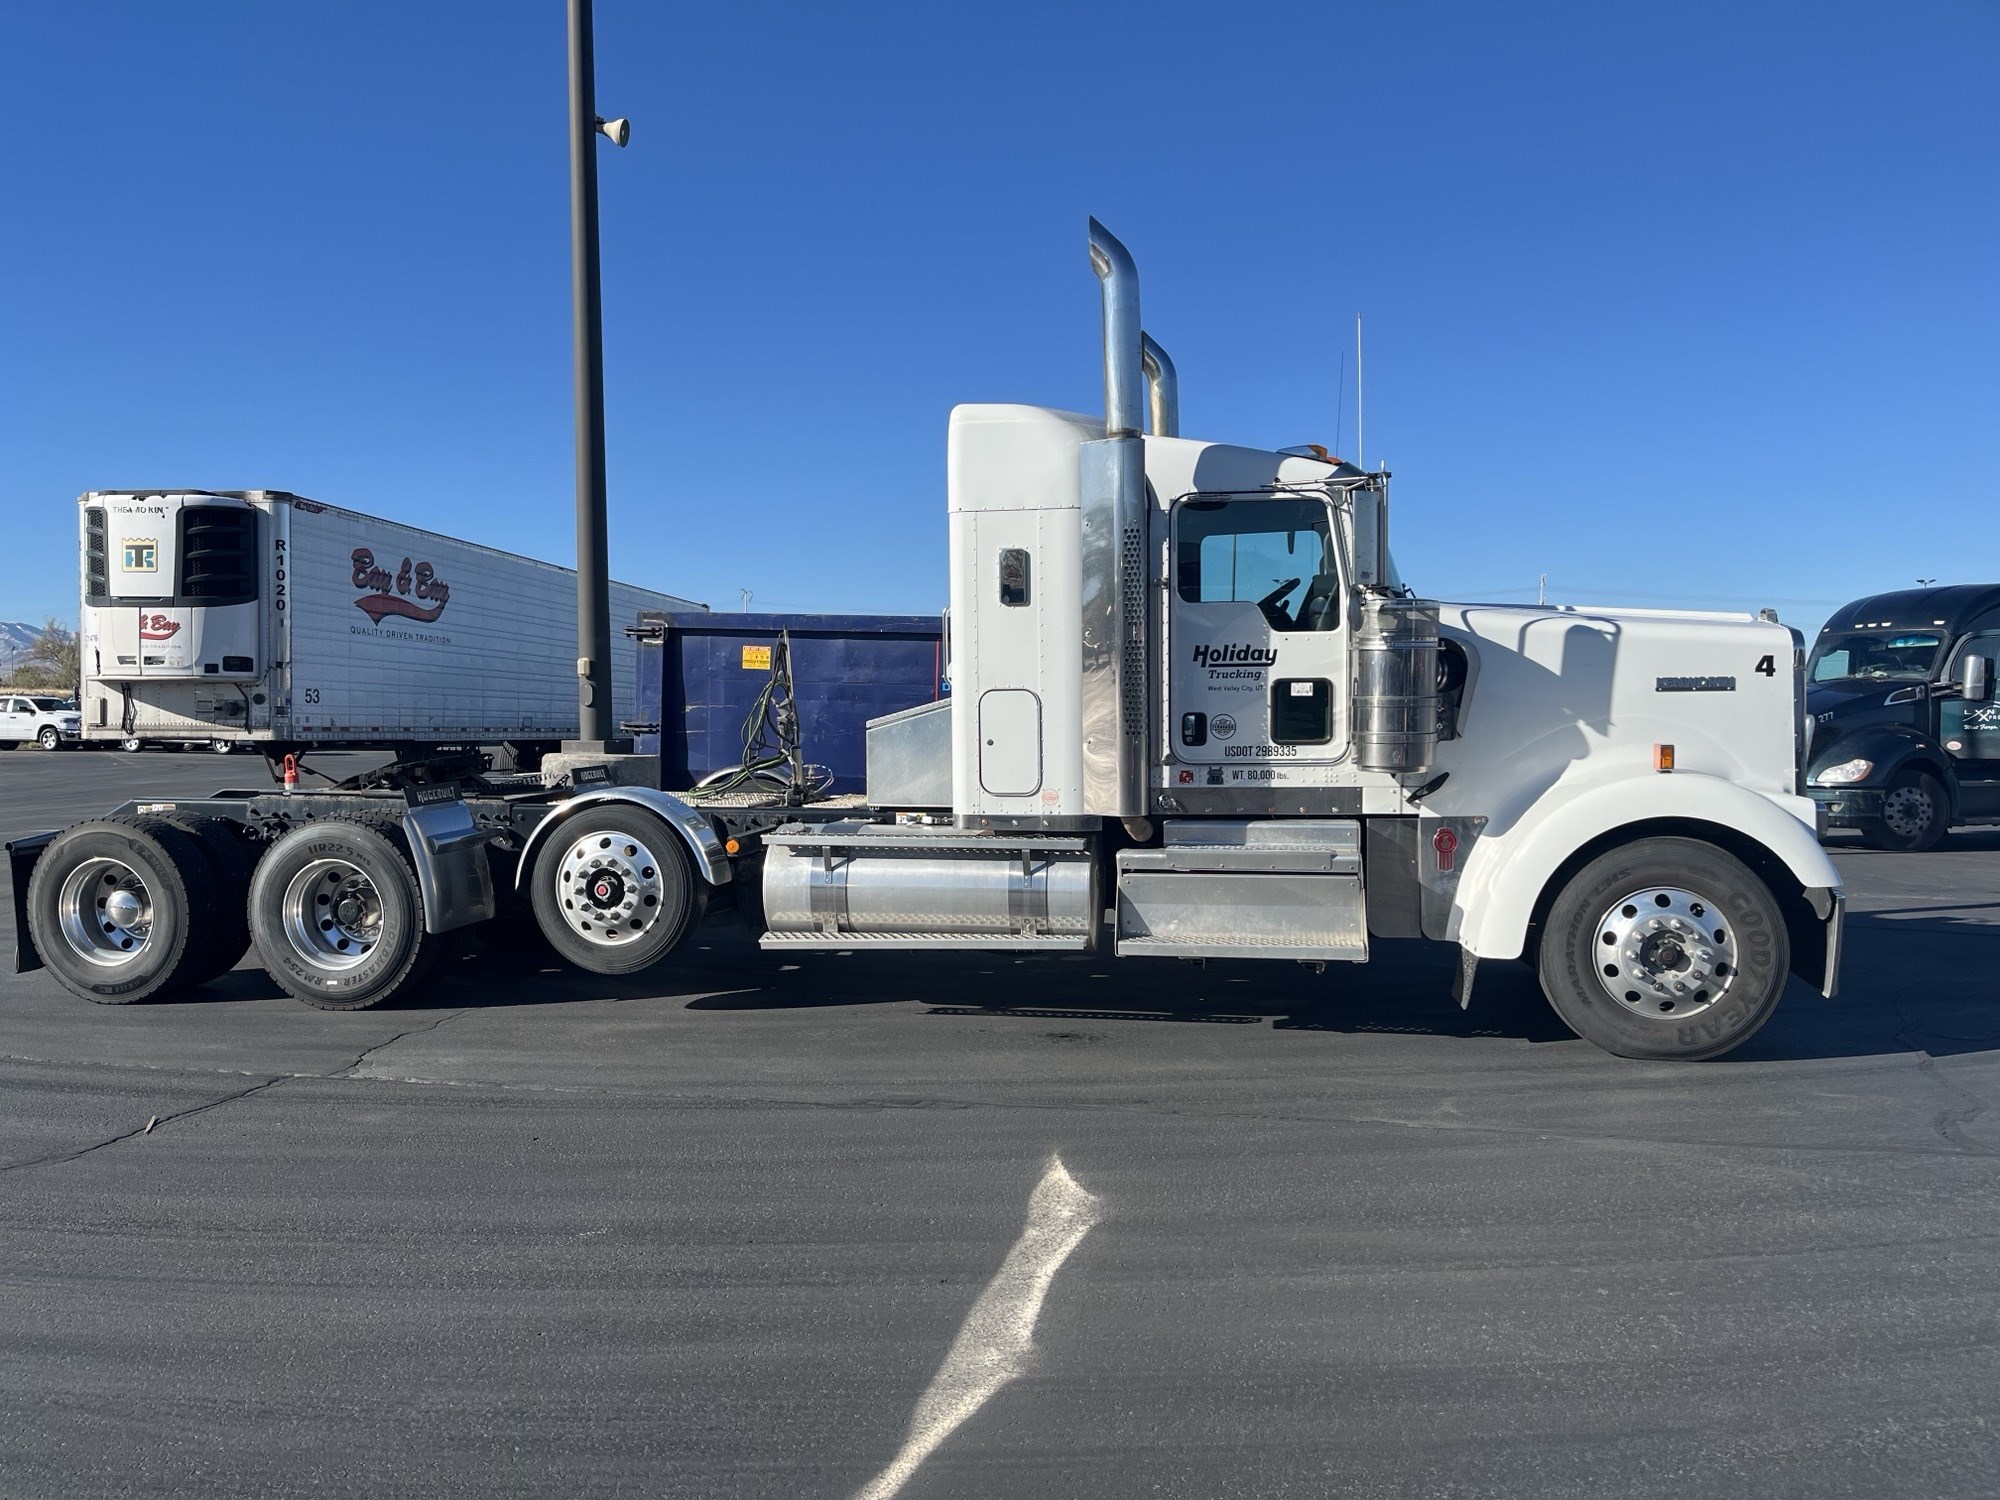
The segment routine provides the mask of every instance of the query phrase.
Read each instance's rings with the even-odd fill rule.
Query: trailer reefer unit
[[[1469,1003],[1480,962],[1527,959],[1564,1023],[1610,1053],[1663,1060],[1718,1056],[1758,1031],[1795,975],[1831,995],[1839,968],[1845,894],[1798,785],[1804,664],[1788,629],[1750,616],[1440,603],[1413,595],[1389,560],[1388,478],[1316,449],[1275,452],[1179,436],[1172,363],[1140,326],[1137,272],[1123,246],[1093,221],[1089,246],[1105,309],[1105,416],[995,403],[955,408],[947,438],[952,696],[868,724],[866,797],[759,806],[610,783],[616,764],[578,765],[563,786],[483,776],[391,790],[358,785],[305,795],[263,791],[148,803],[8,846],[30,963],[92,1000],[125,1001],[204,981],[254,946],[275,981],[311,1005],[349,1010],[379,1003],[413,984],[449,929],[525,913],[562,958],[593,973],[629,974],[670,958],[713,903],[736,908],[768,951],[1098,953],[1122,961],[1228,959],[1340,969],[1368,961],[1375,939],[1426,938],[1457,949],[1455,996]],[[1079,970],[1054,966],[1022,975],[1044,1004]]]
[[[267,750],[508,742],[526,749],[548,748],[578,733],[575,572],[553,564],[278,491],[103,491],[82,495],[81,711],[88,740],[203,741],[224,749],[247,740]],[[642,610],[700,611],[705,605],[613,582],[610,601],[614,623],[633,624]],[[636,645],[615,628],[612,647],[614,722],[634,705]]]

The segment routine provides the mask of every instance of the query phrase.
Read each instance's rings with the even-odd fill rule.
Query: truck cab
[[[2000,656],[2000,583],[1901,590],[1863,598],[1836,611],[1815,642],[1806,670],[1809,729],[1807,789],[1832,826],[1858,829],[1870,847],[1911,851],[1933,848],[1953,825],[2000,822],[2000,706],[1993,698],[1993,661]]]

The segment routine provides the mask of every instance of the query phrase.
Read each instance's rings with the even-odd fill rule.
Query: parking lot
[[[589,977],[467,942],[419,1004],[346,1015],[305,1008],[250,966],[173,1003],[91,1007],[37,973],[0,982],[0,1493],[923,1496],[1994,1494],[2000,1358],[2000,829],[1918,856],[1838,850],[1852,904],[1844,988],[1829,1002],[1796,985],[1765,1031],[1726,1060],[1681,1066],[1617,1061],[1563,1031],[1523,965],[1486,965],[1468,1012],[1449,1000],[1450,951],[1384,942],[1365,968],[952,955],[768,957],[724,914],[669,966],[626,981]],[[123,800],[260,782],[262,762],[205,756],[16,753],[0,758],[0,835],[56,827]],[[1050,1219],[1055,1159],[1092,1202]]]

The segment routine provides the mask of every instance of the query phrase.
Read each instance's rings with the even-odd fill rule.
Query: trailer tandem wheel
[[[1789,974],[1789,938],[1784,918],[1771,891],[1755,873],[1725,850],[1693,838],[1642,838],[1601,855],[1579,870],[1555,899],[1542,930],[1538,967],[1543,990],[1559,1015],[1579,1036],[1616,1055],[1640,1059],[1691,1060],[1721,1055],[1744,1042],[1764,1024],[1782,996]]]
[[[217,894],[209,863],[191,834],[157,820],[122,816],[92,820],[72,826],[51,842],[34,866],[27,899],[30,934],[46,968],[66,989],[96,1003],[123,1004],[168,994],[196,981],[212,949],[206,928],[213,921]]]
[[[705,909],[707,886],[692,870],[679,834],[655,813],[633,804],[613,803],[583,810],[553,829],[528,875],[536,921],[560,956],[581,969],[599,974],[630,974],[666,958],[696,927]]]
[[[314,1007],[329,1010],[361,1010],[382,1004],[422,978],[444,945],[442,936],[426,933],[419,884],[400,828],[345,820],[320,820],[295,828],[273,843],[256,865],[247,903],[250,933],[267,972],[288,993]]]

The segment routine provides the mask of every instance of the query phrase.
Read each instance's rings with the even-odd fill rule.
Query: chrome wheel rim
[[[142,877],[129,865],[108,857],[85,860],[66,877],[58,897],[59,928],[66,943],[77,956],[99,967],[118,967],[140,959],[150,944],[153,927],[153,899]]]
[[[641,839],[617,830],[598,830],[577,838],[562,855],[557,868],[557,897],[564,922],[578,937],[597,946],[628,947],[653,928],[661,916],[659,860]]]
[[[1889,829],[1899,837],[1910,838],[1920,836],[1929,826],[1936,813],[1930,793],[1920,785],[1897,787],[1888,793],[1884,800],[1883,819]]]
[[[320,859],[305,866],[292,877],[281,899],[282,926],[289,945],[300,958],[317,967],[339,971],[351,970],[367,960],[382,937],[383,905],[380,893],[370,877],[357,866],[341,859]]]
[[[1596,924],[1591,955],[1603,992],[1623,1009],[1650,1019],[1680,1021],[1718,1005],[1738,979],[1737,948],[1733,931],[1712,899],[1675,887],[1648,887],[1634,892],[1609,905]]]
[[[56,748],[61,740],[59,732],[51,728],[44,728],[38,735],[41,746],[46,750],[52,750]]]

